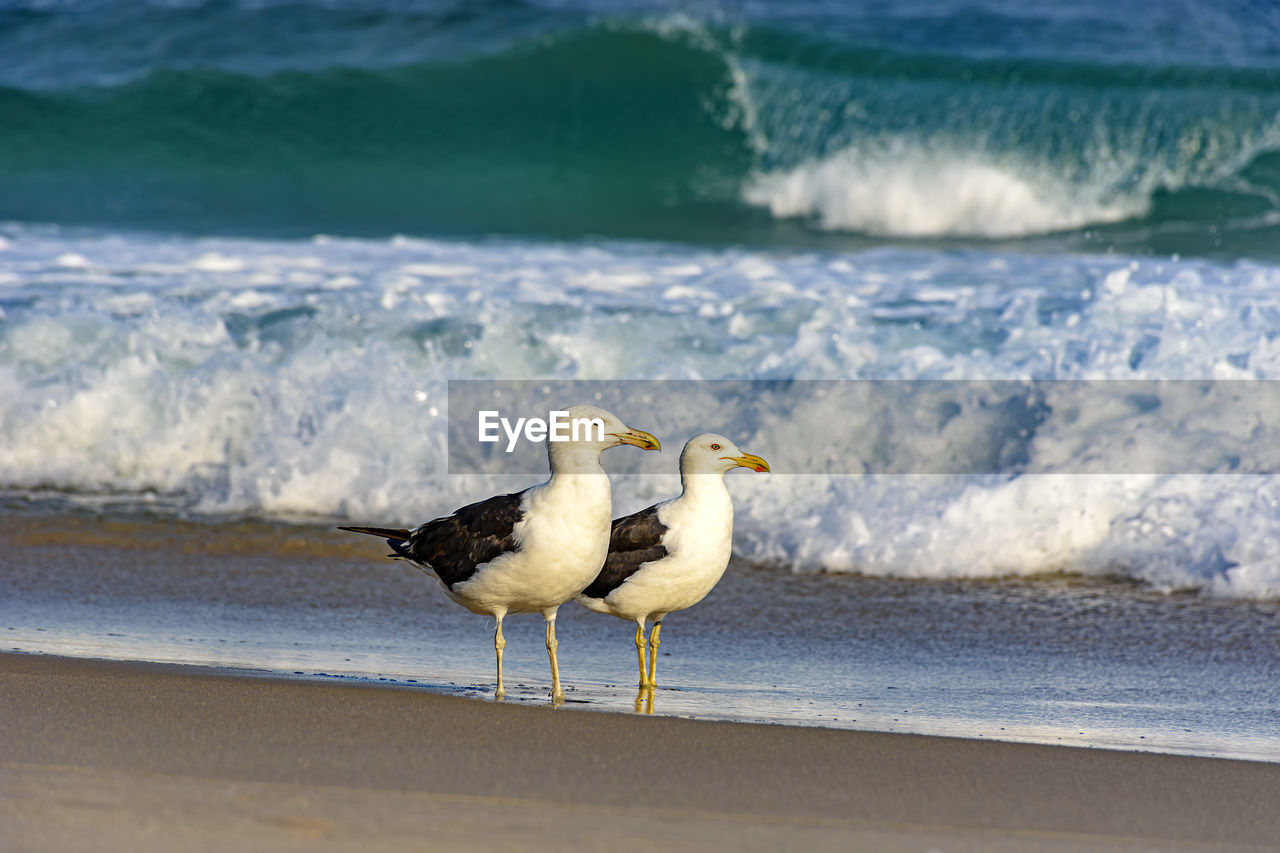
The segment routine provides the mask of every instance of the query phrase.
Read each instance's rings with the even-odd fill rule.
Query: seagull
[[[640,671],[640,689],[656,687],[656,661],[661,623],[668,613],[686,609],[703,599],[722,577],[730,558],[733,520],[732,501],[724,483],[725,472],[742,466],[761,473],[771,471],[765,459],[742,451],[724,435],[704,433],[689,440],[681,454],[680,467],[683,490],[679,496],[613,521],[607,558],[599,575],[576,599],[590,610],[637,622],[635,639]],[[645,621],[653,620],[646,668]]]
[[[411,530],[374,527],[343,527],[339,529],[384,537],[394,552],[390,557],[403,558],[434,572],[451,599],[477,614],[492,616],[496,621],[494,642],[497,664],[496,700],[504,699],[502,624],[507,613],[541,612],[546,622],[546,644],[552,675],[552,703],[564,702],[556,651],[555,620],[559,606],[583,590],[598,575],[609,548],[612,486],[599,458],[604,451],[624,444],[659,451],[659,441],[647,432],[627,427],[616,415],[596,406],[574,406],[567,411],[569,424],[598,419],[604,425],[566,433],[570,439],[547,441],[551,476],[546,482],[515,493],[493,496]]]

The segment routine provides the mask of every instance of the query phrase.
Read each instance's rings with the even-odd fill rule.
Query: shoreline
[[[672,717],[901,733],[1280,762],[1280,738],[1271,724],[1280,694],[1273,673],[1276,605],[1162,596],[1113,584],[1058,579],[1008,582],[923,581],[793,573],[736,562],[705,602],[674,617],[666,628],[655,714]],[[479,698],[492,690],[492,626],[450,602],[420,570],[384,559],[384,550],[323,527],[295,527],[257,521],[215,524],[137,517],[31,511],[6,515],[0,531],[0,649],[31,654],[249,669],[322,683],[425,688],[445,696]],[[560,609],[561,665],[576,709],[628,713],[634,708],[634,648],[625,624],[575,606]],[[513,700],[540,706],[548,674],[540,619],[509,619],[507,658]]]
[[[1237,761],[1280,766],[1280,756],[1223,744],[1176,746],[1119,739],[1103,742],[1095,738],[1071,739],[1069,729],[1057,728],[1032,731],[995,727],[1003,734],[991,735],[992,724],[969,724],[956,720],[943,720],[931,729],[907,725],[897,728],[851,725],[838,719],[771,717],[765,714],[712,714],[675,699],[685,689],[660,687],[656,698],[644,702],[635,697],[635,687],[582,681],[566,685],[567,699],[559,712],[658,717],[734,725],[767,726],[948,739],[984,743],[1014,744]],[[14,648],[0,650],[0,656],[39,657],[93,664],[152,667],[213,676],[368,689],[402,690],[469,702],[493,702],[491,682],[470,683],[437,679],[379,675],[356,671],[303,671],[235,663],[131,658]],[[503,705],[538,709],[548,705],[547,685],[523,679],[511,685]]]
[[[202,849],[249,844],[275,849],[341,849],[357,841],[387,846],[425,837],[475,850],[530,846],[649,846],[769,849],[802,841],[816,848],[1027,850],[1265,847],[1280,833],[1272,796],[1280,787],[1280,764],[821,728],[592,713],[478,701],[396,686],[335,684],[184,666],[0,654],[0,703],[6,724],[0,738],[0,835],[17,841],[15,849],[75,848],[93,840],[95,849],[175,849]]]

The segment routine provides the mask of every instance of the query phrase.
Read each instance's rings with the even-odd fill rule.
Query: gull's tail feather
[[[361,533],[376,536],[387,539],[390,543],[405,542],[410,538],[411,534],[409,530],[401,528],[390,528],[355,526],[342,526],[337,529],[347,531]]]

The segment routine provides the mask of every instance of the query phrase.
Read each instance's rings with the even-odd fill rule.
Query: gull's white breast
[[[521,505],[526,517],[516,525],[515,534],[522,545],[519,551],[500,557],[478,568],[474,576],[448,592],[452,598],[472,610],[484,614],[503,607],[509,612],[534,612],[556,607],[588,587],[602,568],[608,550],[611,516],[611,491],[607,475],[602,471],[598,474],[578,474],[555,477],[549,482],[529,490]]]
[[[725,572],[731,554],[733,514],[731,498],[723,487],[718,490],[701,491],[695,496],[683,496],[659,506],[658,519],[669,528],[662,542],[669,552],[666,557],[644,565],[604,599],[611,613],[631,619],[665,614],[687,608],[700,601],[713,589]]]

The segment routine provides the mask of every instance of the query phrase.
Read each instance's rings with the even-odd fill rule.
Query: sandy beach
[[[501,704],[394,687],[347,686],[203,668],[91,661],[32,655],[0,655],[0,837],[6,850],[404,849],[700,849],[1045,850],[1268,849],[1280,835],[1280,764],[929,737],[630,716]]]

